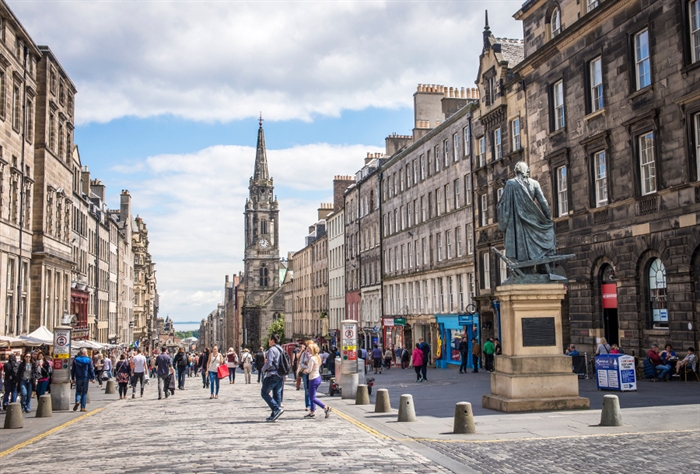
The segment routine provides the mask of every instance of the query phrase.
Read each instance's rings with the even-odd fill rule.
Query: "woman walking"
[[[229,383],[234,385],[235,381],[235,372],[237,367],[239,363],[239,359],[233,348],[229,348],[226,358],[226,363],[229,370]]]
[[[224,363],[223,356],[218,351],[218,346],[214,345],[207,362],[207,368],[210,384],[210,399],[218,399],[219,386],[218,367]]]
[[[308,391],[310,403],[309,413],[304,416],[306,418],[315,418],[315,410],[317,406],[323,409],[325,414],[325,418],[329,417],[331,408],[323,404],[317,397],[317,391],[322,381],[320,373],[321,360],[319,356],[319,347],[314,343],[312,343],[307,346],[307,350],[309,356],[304,373],[308,375]]]
[[[252,356],[247,348],[243,349],[243,354],[241,358],[241,362],[244,372],[246,385],[251,383],[251,372],[253,359]]]
[[[112,361],[110,357],[107,356],[103,358],[103,374],[105,378],[105,380],[108,380],[113,378],[113,365]]]
[[[23,360],[19,365],[18,373],[19,377],[19,385],[21,400],[21,408],[25,413],[29,413],[31,409],[31,402],[32,394],[36,385],[36,367],[33,361],[30,353],[24,353]]]
[[[118,384],[120,399],[127,399],[127,392],[130,376],[130,365],[126,357],[126,354],[121,354],[120,359],[116,365],[116,379]]]
[[[391,349],[387,348],[384,354],[385,366],[388,371],[391,367],[393,358],[393,352]]]
[[[416,382],[420,382],[423,380],[421,374],[421,370],[423,363],[423,356],[424,358],[423,352],[420,348],[420,344],[418,342],[412,354],[412,364],[416,373],[417,378]]]
[[[45,394],[49,384],[50,377],[52,370],[50,363],[45,359],[43,353],[39,352],[37,355],[36,367],[37,375],[37,383],[36,390],[37,398]]]

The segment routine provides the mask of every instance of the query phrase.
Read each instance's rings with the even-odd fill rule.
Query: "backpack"
[[[276,368],[278,375],[283,376],[290,374],[292,371],[291,365],[287,352],[279,348],[280,353],[280,357]]]

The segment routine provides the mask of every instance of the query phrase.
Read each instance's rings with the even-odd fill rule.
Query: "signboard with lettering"
[[[602,285],[602,305],[604,309],[615,309],[618,307],[617,300],[617,285],[614,283],[607,283]]]
[[[357,361],[357,341],[356,324],[352,323],[353,324],[342,324],[342,359],[349,361]]]
[[[54,359],[70,359],[70,353],[71,329],[54,329]]]

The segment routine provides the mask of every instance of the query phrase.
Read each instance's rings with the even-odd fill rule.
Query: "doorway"
[[[615,273],[612,265],[606,264],[601,269],[601,282],[602,314],[604,333],[605,338],[610,345],[615,344],[619,344],[619,326],[618,315],[617,292],[617,286],[615,280]]]

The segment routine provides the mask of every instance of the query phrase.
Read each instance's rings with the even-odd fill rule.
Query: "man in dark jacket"
[[[207,369],[206,365],[209,357],[210,350],[207,346],[204,350],[200,356],[198,363],[201,372],[203,384],[203,388],[208,388],[210,383]]]
[[[184,390],[185,386],[185,378],[187,371],[188,359],[183,347],[181,347],[178,352],[175,356],[173,360],[173,365],[177,368],[178,384],[178,389]]]
[[[466,336],[462,336],[461,341],[459,344],[458,348],[461,358],[461,363],[459,373],[467,373],[467,366],[469,354],[468,342]]]
[[[95,379],[95,373],[94,366],[91,359],[87,355],[87,349],[82,348],[79,355],[74,360],[71,369],[71,380],[76,388],[76,396],[73,411],[77,411],[79,405],[82,412],[87,412],[86,408],[88,387],[88,382],[94,383]]]
[[[254,361],[254,365],[258,375],[258,383],[261,383],[262,373],[262,368],[265,363],[265,355],[261,346],[255,354]]]
[[[424,381],[427,381],[427,367],[430,360],[430,353],[431,349],[428,343],[423,338],[419,338],[420,348],[423,353],[423,364],[421,367],[421,374]]]
[[[169,395],[170,369],[172,366],[172,361],[167,352],[168,351],[167,347],[163,346],[160,353],[156,359],[156,370],[158,378],[158,399],[162,399],[162,390],[165,390],[165,398],[167,399]]]
[[[13,403],[16,402],[17,396],[17,390],[19,379],[18,380],[19,363],[16,358],[16,354],[9,354],[8,361],[4,365],[4,385],[3,408],[7,410],[8,400]]]

